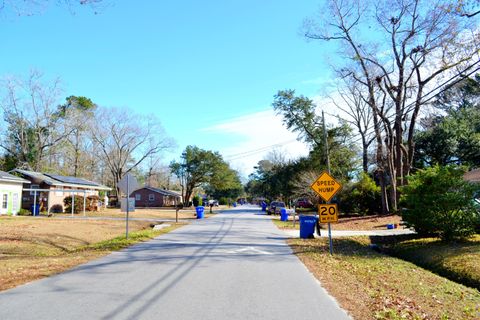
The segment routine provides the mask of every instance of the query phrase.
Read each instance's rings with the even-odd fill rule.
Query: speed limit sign
[[[337,204],[319,204],[318,209],[320,219],[320,223],[327,223],[338,222],[338,211]]]

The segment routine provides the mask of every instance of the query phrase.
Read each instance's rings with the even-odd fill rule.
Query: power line
[[[278,143],[256,149],[254,149],[239,153],[225,156],[226,160],[230,160],[230,161],[248,157],[252,156],[256,154],[261,153],[273,148],[287,145],[296,141],[298,141],[295,139]]]

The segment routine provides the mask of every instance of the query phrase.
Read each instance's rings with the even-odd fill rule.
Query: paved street
[[[237,209],[202,221],[198,221],[147,243],[143,243],[76,268],[68,272],[0,293],[0,319],[200,319],[348,319],[347,315],[325,291],[303,265],[291,252],[285,241],[286,235],[272,224],[268,217],[259,214],[258,210]]]

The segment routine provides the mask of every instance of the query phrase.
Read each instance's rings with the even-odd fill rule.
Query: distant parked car
[[[281,208],[285,208],[286,206],[284,202],[277,201],[273,201],[272,203],[271,201],[269,208],[268,206],[267,213],[270,214],[280,214],[280,212]]]
[[[299,208],[312,208],[315,206],[307,199],[298,199],[295,204],[296,207]]]
[[[208,201],[209,205],[218,206],[219,206],[219,204],[218,200],[210,200]]]

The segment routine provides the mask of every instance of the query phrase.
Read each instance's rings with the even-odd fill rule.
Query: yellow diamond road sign
[[[321,198],[327,202],[331,200],[336,193],[342,188],[342,185],[337,181],[329,174],[325,170],[310,187],[319,194]]]

